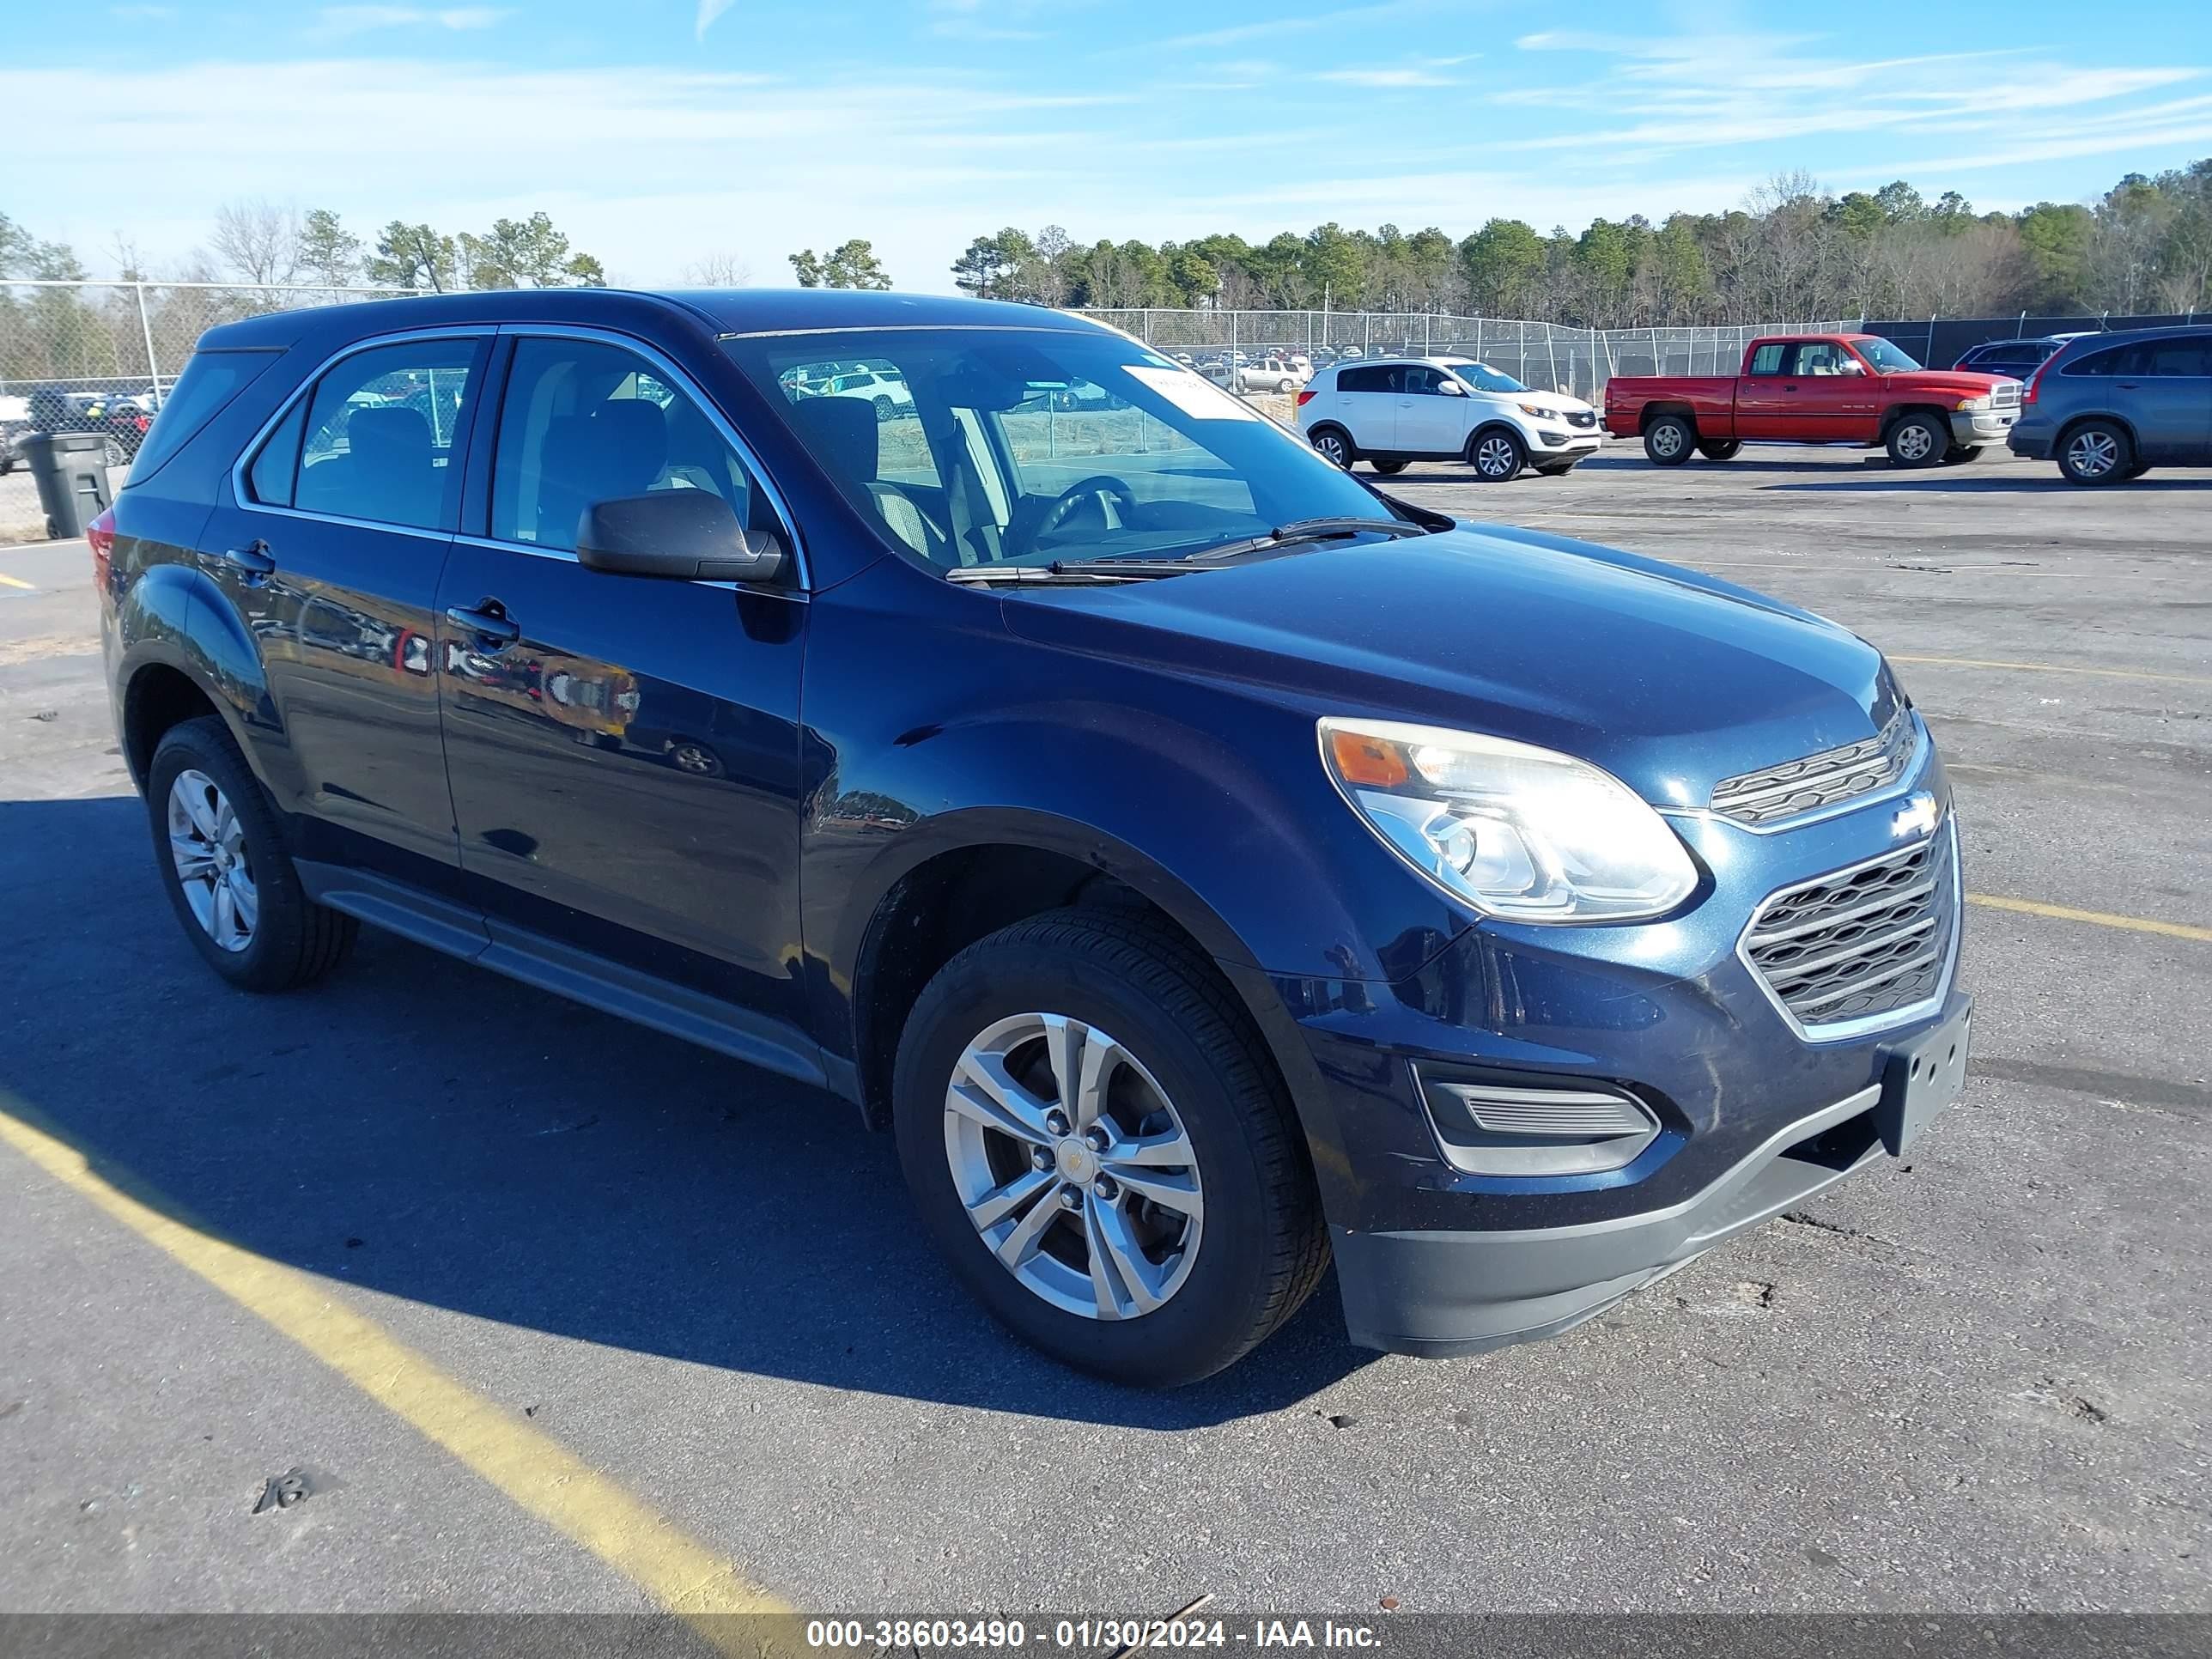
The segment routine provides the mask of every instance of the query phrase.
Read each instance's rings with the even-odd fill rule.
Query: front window
[[[1453,364],[1452,369],[1456,377],[1477,391],[1486,392],[1516,394],[1526,392],[1530,389],[1515,378],[1480,362]]]
[[[1870,337],[1853,341],[1856,349],[1868,363],[1879,373],[1887,374],[1913,372],[1920,369],[1922,365],[1888,340]]]
[[[1117,335],[1088,330],[1013,329],[837,331],[813,336],[737,337],[724,345],[847,497],[896,546],[942,570],[993,564],[1042,565],[1063,559],[1176,558],[1313,518],[1389,518],[1386,505],[1291,434],[1174,361]]]

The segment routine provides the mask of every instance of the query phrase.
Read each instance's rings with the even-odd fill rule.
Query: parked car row
[[[29,433],[98,433],[103,439],[104,460],[110,468],[125,465],[137,454],[153,421],[157,404],[151,390],[72,390],[41,385],[24,398],[25,415],[21,422],[0,421],[0,427],[10,429],[12,436],[0,445],[0,473],[8,471],[20,456],[20,439]]]

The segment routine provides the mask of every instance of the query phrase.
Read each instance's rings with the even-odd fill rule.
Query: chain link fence
[[[1241,392],[1276,389],[1268,365],[1303,358],[1311,368],[1362,357],[1452,356],[1474,358],[1530,386],[1598,401],[1612,375],[1734,374],[1749,340],[1771,332],[1841,330],[1856,325],[1835,320],[1792,325],[1591,330],[1536,321],[1419,313],[1129,308],[1084,310],[1079,313],[1121,330],[1170,355],[1188,357],[1200,372]]]
[[[0,471],[6,471],[14,455],[13,440],[23,431],[100,432],[106,440],[110,465],[121,465],[132,455],[201,334],[220,324],[277,310],[401,296],[412,290],[369,288],[312,288],[179,283],[0,281]]]

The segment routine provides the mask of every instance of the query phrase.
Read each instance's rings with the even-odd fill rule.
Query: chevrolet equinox
[[[1037,307],[885,294],[564,291],[428,297],[256,316],[207,333],[90,539],[114,714],[176,915],[214,972],[247,991],[283,992],[331,971],[365,922],[838,1096],[893,1137],[922,1234],[997,1318],[1064,1362],[1132,1383],[1188,1382],[1236,1362],[1297,1310],[1334,1260],[1351,1339],[1384,1351],[1450,1356],[1559,1332],[1905,1144],[1961,1085],[1970,1001],[1957,988],[1960,854],[1929,732],[1875,648],[1816,616],[1686,569],[1545,534],[1458,521],[1378,493],[1188,369],[1121,333]],[[909,393],[876,402],[833,389],[864,371]]]

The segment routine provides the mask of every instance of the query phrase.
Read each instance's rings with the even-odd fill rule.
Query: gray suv
[[[2212,326],[2188,326],[2105,333],[2080,337],[2055,353],[2030,380],[2022,398],[2021,416],[2007,439],[2011,450],[2026,458],[2054,459],[2066,481],[2079,485],[2103,485],[2132,480],[2155,465],[2212,465]]]

